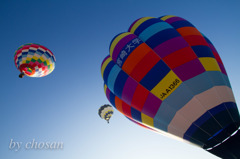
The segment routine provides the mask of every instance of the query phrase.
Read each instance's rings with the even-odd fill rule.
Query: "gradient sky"
[[[224,63],[229,76],[237,103],[240,103],[239,67],[240,51],[240,13],[239,9],[240,1],[236,0],[227,1],[223,0],[164,0],[110,0],[38,0],[0,0],[0,33],[1,55],[0,68],[1,72],[0,103],[0,158],[5,159],[103,159],[111,158],[116,159],[177,159],[181,158],[188,159],[218,158],[197,147],[168,138],[142,128],[129,121],[120,113],[116,111],[109,124],[98,117],[98,109],[102,104],[109,103],[104,93],[103,82],[100,71],[101,62],[107,56],[110,42],[116,34],[126,31],[133,21],[141,17],[147,16],[158,17],[164,15],[177,15],[188,20],[210,39],[217,49]],[[19,73],[14,64],[13,60],[14,52],[19,46],[31,42],[40,44],[49,48],[56,55],[56,67],[52,74],[42,78],[18,78]],[[64,150],[36,150],[32,149],[26,150],[23,145],[19,152],[9,149],[10,139],[26,144],[34,139],[38,142],[64,142]]]

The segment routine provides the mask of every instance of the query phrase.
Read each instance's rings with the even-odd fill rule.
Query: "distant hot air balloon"
[[[212,43],[189,22],[182,18],[174,16],[164,16],[159,18],[147,17],[141,18],[137,20],[130,26],[129,31],[117,35],[112,41],[110,47],[110,55],[105,58],[102,63],[101,70],[105,85],[104,86],[105,93],[111,104],[128,118],[137,123],[160,133],[173,136],[196,145],[222,158],[240,158],[240,119],[238,110],[224,65]]]
[[[107,104],[104,104],[106,105],[101,106],[98,111],[99,116],[103,119],[105,119],[109,124],[109,121],[111,117],[112,116],[114,111],[112,106]]]
[[[55,57],[51,51],[45,47],[41,45],[32,43],[27,44],[23,45],[16,50],[14,57],[14,61],[15,65],[20,72],[21,72],[19,76],[21,78],[25,75],[31,77],[41,77],[45,76],[49,74],[54,70],[55,66],[55,61],[56,61]]]

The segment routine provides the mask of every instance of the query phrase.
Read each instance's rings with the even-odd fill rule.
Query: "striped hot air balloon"
[[[21,73],[19,76],[21,78],[25,75],[31,77],[41,77],[45,76],[49,74],[54,70],[55,66],[55,61],[56,61],[55,57],[51,51],[42,45],[31,43],[20,46],[16,51],[14,57],[14,61],[15,65],[17,68]]]
[[[101,118],[105,120],[109,123],[109,121],[112,116],[114,111],[112,106],[108,104],[104,104],[106,105],[101,106],[98,111],[98,113]]]
[[[159,18],[147,17],[141,18],[137,20],[130,26],[129,30],[114,37],[110,45],[110,55],[105,58],[102,63],[101,70],[105,85],[104,86],[105,93],[111,104],[128,118],[149,128],[164,134],[169,134],[183,140],[194,144],[222,158],[240,158],[240,134],[239,129],[240,123],[240,119],[238,110],[224,65],[212,43],[189,22],[182,18],[175,16],[164,16]]]

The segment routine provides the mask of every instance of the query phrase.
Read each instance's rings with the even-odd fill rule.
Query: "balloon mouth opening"
[[[19,69],[21,73],[19,76],[21,79],[24,75],[28,76],[31,76],[35,74],[35,69],[31,66],[28,64],[24,64],[20,66]]]
[[[230,139],[235,135],[240,132],[240,127],[239,123],[236,123],[232,124],[224,128],[217,132],[210,138],[208,140],[205,144],[203,148],[208,151],[212,151],[210,150],[214,149],[223,144]]]
[[[213,138],[206,142],[204,147],[203,148],[207,151],[221,158],[227,158],[225,159],[236,158],[240,158],[240,154],[239,150],[240,144],[240,122],[229,125],[228,127],[224,128],[224,130],[220,132],[215,136]]]

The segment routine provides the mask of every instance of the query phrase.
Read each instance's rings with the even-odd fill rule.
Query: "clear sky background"
[[[126,31],[134,20],[146,16],[159,17],[163,15],[177,15],[188,20],[210,39],[217,49],[224,63],[231,82],[237,103],[240,103],[240,87],[239,83],[240,73],[239,69],[240,49],[240,0],[234,0],[158,0],[54,0],[0,0],[0,42],[1,50],[0,55],[1,59],[0,66],[1,77],[0,94],[0,159],[104,159],[108,158],[119,159],[189,159],[218,158],[197,147],[165,137],[133,124],[120,113],[116,111],[109,124],[98,117],[98,109],[102,104],[109,103],[104,93],[103,82],[100,71],[101,62],[109,53],[109,44],[113,37],[118,33]],[[19,73],[14,64],[13,58],[15,50],[24,43],[40,43],[48,48],[56,55],[56,69],[49,75],[42,78],[18,78]],[[11,139],[24,144],[34,139],[38,142],[63,142],[65,147],[61,150],[45,150],[25,149],[23,144],[18,152],[9,148]]]

